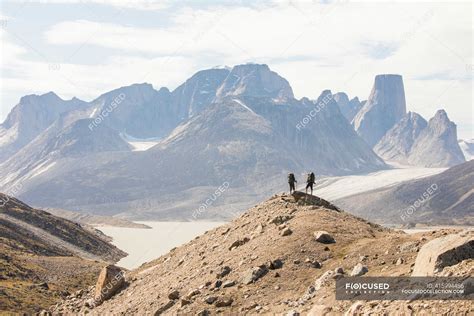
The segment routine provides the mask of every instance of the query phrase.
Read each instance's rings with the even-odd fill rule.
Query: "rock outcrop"
[[[124,273],[121,268],[113,265],[109,265],[104,267],[101,271],[96,284],[95,289],[95,293],[94,300],[96,305],[99,304],[108,299],[118,292],[125,284],[125,280]]]
[[[412,276],[433,276],[444,269],[445,267],[454,265],[466,259],[474,259],[474,230],[469,230],[456,234],[452,234],[432,240],[424,245],[419,252],[413,269]]]
[[[406,113],[406,106],[405,95],[402,76],[398,75],[386,74],[376,76],[374,85],[370,95],[366,103],[353,119],[352,124],[357,132],[370,146],[374,146],[385,134],[385,133],[401,120]]]

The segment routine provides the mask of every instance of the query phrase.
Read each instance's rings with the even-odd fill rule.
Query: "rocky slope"
[[[377,222],[394,224],[393,223],[405,224],[412,223],[440,224],[438,225],[455,224],[474,225],[474,191],[472,187],[474,180],[474,160],[450,168],[443,173],[416,180],[408,181],[391,187],[370,191],[340,199],[334,202],[350,212]]]
[[[118,89],[103,95],[89,104],[85,110],[69,112],[63,115],[37,138],[0,166],[0,187],[7,191],[22,184],[17,196],[36,206],[88,211],[103,215],[118,215],[140,219],[190,219],[190,214],[216,192],[220,185],[229,184],[228,191],[206,208],[201,218],[224,219],[231,214],[220,212],[224,205],[232,205],[239,211],[286,185],[286,173],[291,170],[301,176],[308,170],[316,170],[319,175],[359,173],[387,168],[385,164],[355,132],[341,113],[330,91],[325,90],[317,100],[296,100],[287,81],[264,65],[247,64],[236,66],[232,69],[212,69],[199,72],[171,93],[164,88],[157,92],[150,85],[142,84]],[[135,137],[162,136],[155,146],[145,151],[132,151],[118,134]],[[174,202],[178,199],[182,201],[179,205]]]
[[[385,134],[385,133],[401,120],[406,113],[406,106],[405,95],[402,77],[399,75],[386,74],[388,75],[377,75],[370,95],[366,103],[353,119],[352,124],[357,132],[370,146],[374,146]]]
[[[38,312],[71,293],[88,286],[93,283],[97,274],[104,262],[115,262],[127,254],[108,243],[102,235],[90,229],[83,228],[78,224],[52,215],[41,210],[34,209],[14,198],[0,193],[0,290],[0,310],[32,313]]]
[[[53,307],[55,312],[66,313],[87,313],[92,315],[115,314],[152,314],[156,315],[193,314],[203,315],[226,314],[296,314],[321,315],[325,313],[337,315],[355,315],[358,310],[388,312],[396,314],[411,313],[468,313],[472,308],[469,301],[444,302],[440,301],[376,301],[360,302],[335,300],[334,285],[336,279],[347,275],[362,274],[369,276],[409,276],[416,258],[418,250],[431,240],[453,232],[449,231],[409,235],[373,224],[342,211],[327,202],[316,197],[297,192],[293,195],[278,195],[250,209],[238,218],[225,225],[209,231],[186,244],[174,249],[167,254],[126,274],[126,286],[117,294],[97,307],[90,303],[95,289],[89,288],[87,293],[81,297],[67,300]],[[462,263],[452,262],[449,269],[459,268],[460,273],[468,274]]]

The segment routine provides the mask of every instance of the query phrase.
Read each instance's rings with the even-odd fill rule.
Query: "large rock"
[[[432,240],[424,245],[420,250],[417,256],[412,274],[412,276],[432,276],[441,271],[444,267],[454,265],[464,260],[474,258],[474,230],[468,230],[458,234],[452,234]]]
[[[368,272],[368,268],[360,263],[358,263],[353,269],[351,273],[351,276],[361,276],[367,273]]]
[[[243,274],[242,279],[242,283],[247,285],[252,283],[256,281],[260,278],[264,276],[268,271],[268,268],[264,265],[260,266],[251,268],[253,269],[248,270]]]
[[[96,284],[95,290],[95,294],[94,299],[99,304],[113,296],[119,290],[124,286],[125,282],[124,273],[121,268],[113,265],[108,265],[101,270],[99,277]]]
[[[337,242],[335,240],[328,232],[324,231],[318,231],[313,233],[316,241],[321,243],[328,244]]]
[[[373,88],[369,97],[366,103],[354,118],[352,124],[357,132],[370,146],[374,146],[385,134],[389,130],[398,122],[399,122],[406,113],[406,103],[402,76],[390,74],[376,75]]]

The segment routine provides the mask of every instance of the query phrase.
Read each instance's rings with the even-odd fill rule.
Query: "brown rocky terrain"
[[[127,254],[105,241],[103,237],[92,230],[83,228],[80,224],[54,216],[47,212],[35,209],[14,198],[0,193],[0,311],[31,313],[38,312],[73,293],[94,283],[101,268],[107,262],[116,262]]]
[[[293,195],[281,194],[253,207],[232,222],[212,230],[177,248],[155,260],[127,273],[123,289],[102,304],[94,307],[93,298],[97,290],[90,286],[80,297],[73,297],[53,307],[55,313],[71,314],[116,315],[186,315],[243,314],[296,315],[300,314],[321,315],[332,315],[369,313],[380,314],[407,315],[425,314],[468,315],[474,312],[471,301],[374,301],[360,302],[336,300],[334,291],[336,278],[346,275],[363,274],[370,276],[410,276],[419,250],[431,240],[458,232],[454,230],[444,230],[410,235],[403,232],[385,228],[349,214],[316,197],[297,192]],[[472,272],[472,261],[465,260],[444,269],[451,269],[460,275]]]

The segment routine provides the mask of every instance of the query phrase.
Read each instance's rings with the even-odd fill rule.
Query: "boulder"
[[[168,298],[172,300],[180,299],[179,298],[180,296],[179,291],[175,290],[173,291],[168,294]]]
[[[101,270],[99,277],[96,284],[95,290],[95,294],[94,298],[97,303],[100,303],[110,298],[116,293],[124,286],[125,282],[124,273],[121,268],[113,265],[108,265]]]
[[[217,278],[222,278],[227,275],[231,272],[231,268],[229,266],[225,266],[220,269],[220,270],[216,275]]]
[[[205,298],[204,301],[208,304],[213,304],[218,298],[215,296],[209,296]]]
[[[335,240],[328,232],[324,231],[316,231],[318,232],[314,232],[315,240],[318,242],[325,244],[333,243],[337,242]]]
[[[284,228],[281,232],[281,236],[288,236],[292,234],[292,230],[288,227]]]
[[[419,252],[416,259],[412,274],[412,276],[432,276],[436,273],[442,271],[444,267],[454,265],[464,260],[474,258],[474,230],[469,230],[456,234],[452,234],[431,240],[422,247]]]
[[[277,225],[280,225],[288,221],[294,217],[290,215],[278,215],[270,222]]]
[[[226,288],[234,286],[237,283],[234,281],[229,281],[231,280],[224,282],[222,285],[223,288]]]
[[[250,241],[250,238],[248,237],[244,237],[243,239],[239,239],[235,241],[230,245],[229,250],[230,250],[234,249],[243,245],[249,241]]]
[[[268,268],[264,265],[260,265],[262,266],[255,267],[245,272],[242,277],[242,283],[246,285],[250,284],[256,281],[260,278],[264,276],[268,271]]]
[[[280,259],[276,259],[271,261],[270,261],[268,265],[268,268],[272,270],[279,269],[283,267],[283,261]]]
[[[218,307],[227,307],[232,305],[233,301],[234,300],[230,297],[225,297],[225,296],[223,297],[219,297],[215,302],[215,306]]]
[[[368,268],[360,263],[358,263],[353,269],[351,273],[351,276],[361,276],[367,273],[368,272]]]

